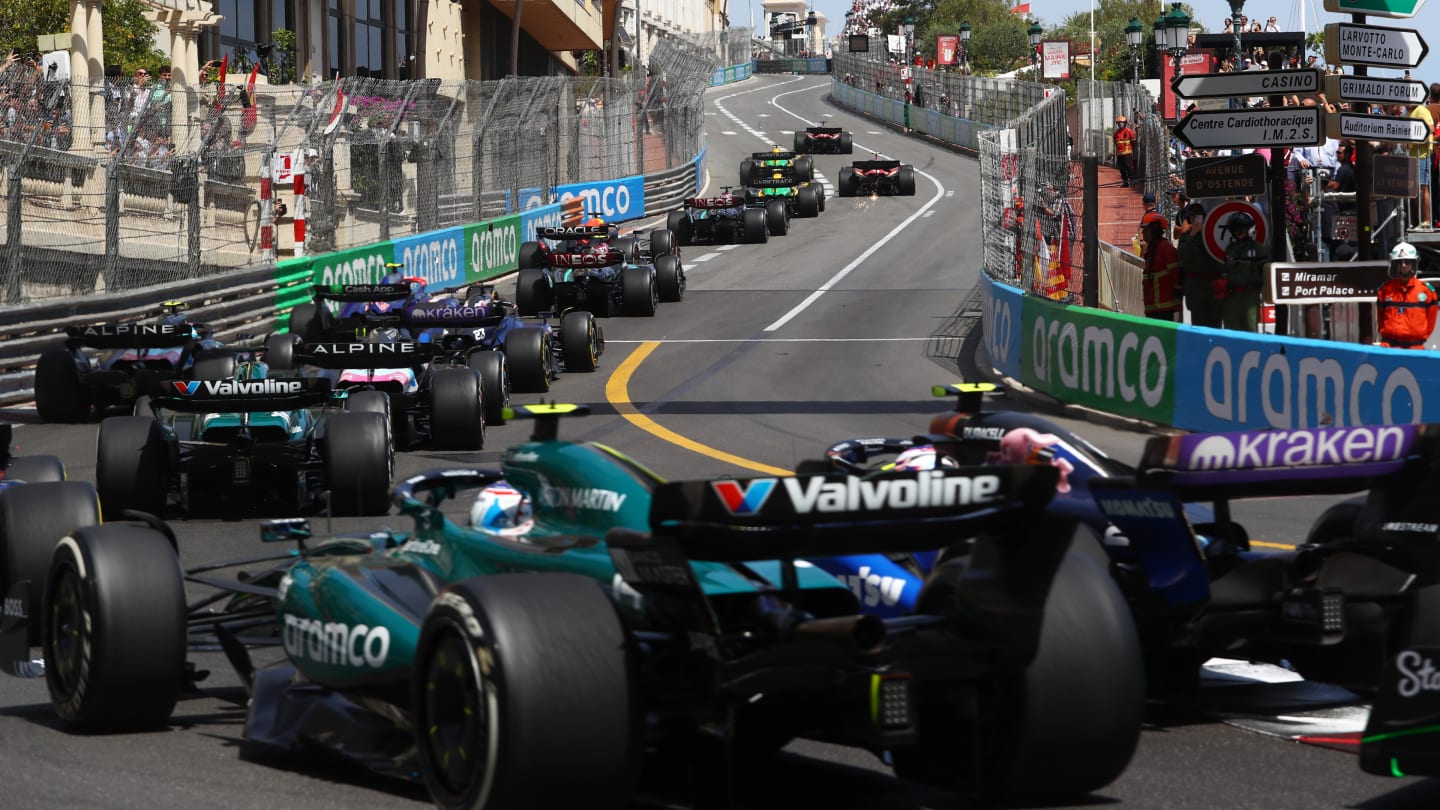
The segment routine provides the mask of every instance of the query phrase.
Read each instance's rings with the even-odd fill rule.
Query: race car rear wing
[[[649,523],[654,534],[673,537],[689,560],[724,562],[814,557],[939,549],[981,532],[1008,527],[1025,514],[1038,514],[1055,493],[1059,470],[1049,466],[993,466],[890,472],[862,476],[836,474],[735,480],[731,479],[676,482],[659,485],[653,493]]]
[[[426,303],[413,305],[402,312],[402,321],[408,326],[420,328],[492,328],[497,326],[506,318],[505,314],[496,314],[492,306],[481,307],[473,306],[451,306],[441,303]]]
[[[321,369],[399,368],[418,366],[429,361],[441,350],[436,345],[416,341],[402,340],[391,342],[356,341],[352,342],[323,342],[304,344],[297,349],[296,355],[304,364]]]
[[[816,126],[806,128],[805,132],[812,135],[837,135],[844,131],[842,127]]]
[[[267,378],[258,380],[171,381],[164,394],[154,397],[151,403],[154,408],[184,413],[253,412],[291,411],[321,406],[331,401],[334,396],[330,381],[324,378]]]
[[[611,227],[606,225],[578,226],[538,227],[536,231],[537,238],[559,241],[577,239],[592,239],[605,240],[611,238]]]
[[[756,178],[752,180],[751,186],[757,188],[786,188],[796,186],[800,184],[792,174],[787,173],[783,173],[779,176],[774,177]]]
[[[752,152],[752,160],[792,160],[798,157],[797,153],[793,151],[770,151],[766,152]]]
[[[885,170],[883,171],[898,170],[902,164],[897,160],[865,160],[861,161],[853,161],[852,168],[856,171],[867,172]]]
[[[684,205],[688,207],[705,209],[728,208],[735,208],[743,206],[744,200],[733,194],[712,197],[693,197],[685,200]]]
[[[367,302],[400,301],[410,296],[412,291],[409,283],[392,284],[332,285],[313,285],[312,296],[318,300],[352,303]]]
[[[616,250],[610,250],[603,253],[546,253],[546,260],[549,266],[555,268],[590,268],[614,266],[625,263],[625,256],[623,252]]]
[[[1415,463],[1434,459],[1440,449],[1440,425],[1355,426],[1197,434],[1150,438],[1135,473],[1140,484],[1162,484],[1186,501],[1307,494],[1323,494],[1353,492],[1371,488],[1379,479],[1400,472]]]
[[[83,347],[101,349],[159,349],[183,346],[192,340],[197,327],[190,323],[141,323],[137,322],[65,328],[69,338],[66,342],[73,347]]]

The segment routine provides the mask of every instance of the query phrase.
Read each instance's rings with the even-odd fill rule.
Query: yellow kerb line
[[[648,341],[639,345],[616,369],[606,382],[606,398],[621,416],[636,427],[667,442],[699,454],[745,469],[776,476],[791,476],[793,471],[768,465],[719,450],[697,442],[662,426],[649,417],[640,413],[631,402],[628,391],[628,384],[634,372],[660,345],[660,341]]]

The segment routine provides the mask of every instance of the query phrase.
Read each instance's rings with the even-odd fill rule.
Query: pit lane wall
[[[1199,432],[1440,422],[1440,354],[1194,327],[1063,304],[1029,294],[981,273],[983,343],[991,366],[1005,378],[1064,402],[1135,419]]]
[[[752,63],[744,63],[716,69],[712,75],[711,86],[720,86],[748,79],[752,74]]]

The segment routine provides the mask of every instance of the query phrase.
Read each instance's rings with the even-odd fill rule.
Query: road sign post
[[[1424,4],[1425,0],[1324,0],[1324,7],[1327,11],[1344,14],[1367,15],[1391,18],[1409,18],[1415,16]]]
[[[1269,71],[1252,71],[1203,75],[1177,75],[1171,82],[1172,89],[1179,95],[1186,98],[1212,98],[1271,95],[1276,93],[1293,94],[1314,93],[1320,91],[1322,74],[1318,69],[1305,69]]]
[[[1322,111],[1317,107],[1292,107],[1245,110],[1196,111],[1189,114],[1174,128],[1174,135],[1193,149],[1206,149],[1245,147],[1310,146],[1323,145],[1325,138],[1322,123]]]
[[[1269,266],[1269,301],[1275,304],[1316,304],[1354,302],[1359,303],[1375,303],[1378,290],[1388,278],[1388,261],[1368,262],[1302,263],[1274,263]]]
[[[1184,179],[1186,195],[1194,199],[1220,197],[1259,196],[1267,193],[1266,166],[1262,155],[1253,153],[1239,156],[1215,157],[1192,157],[1186,160]]]
[[[1429,138],[1430,132],[1424,121],[1419,119],[1404,117],[1373,115],[1345,112],[1327,116],[1327,132],[1330,137],[1406,143],[1425,143]]]
[[[1327,61],[1333,64],[1381,67],[1399,69],[1417,67],[1428,52],[1428,46],[1416,29],[1395,29],[1377,26],[1343,23],[1332,23],[1325,26],[1325,52]]]
[[[1422,81],[1346,75],[1325,76],[1325,94],[1333,102],[1352,102],[1394,104],[1424,104],[1428,97],[1428,86]]]

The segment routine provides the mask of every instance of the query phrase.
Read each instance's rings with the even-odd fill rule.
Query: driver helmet
[[[534,526],[532,505],[528,497],[505,482],[497,482],[482,489],[477,495],[470,512],[470,523],[473,528],[509,537],[527,534]]]
[[[908,470],[919,471],[936,469],[938,467],[959,467],[958,463],[948,456],[939,454],[933,444],[926,444],[912,447],[898,454],[889,469],[896,470]]]
[[[1231,214],[1226,221],[1226,226],[1232,238],[1238,238],[1243,234],[1248,234],[1254,227],[1254,219],[1249,213],[1241,211]]]
[[[1390,252],[1390,273],[1392,277],[1399,276],[1406,278],[1413,276],[1418,264],[1418,251],[1413,245],[1407,242],[1400,242],[1394,246]]]
[[[595,216],[590,216],[581,223],[584,227],[602,226],[606,224],[603,220]],[[594,241],[588,237],[576,239],[575,244],[577,248],[591,248]]]

